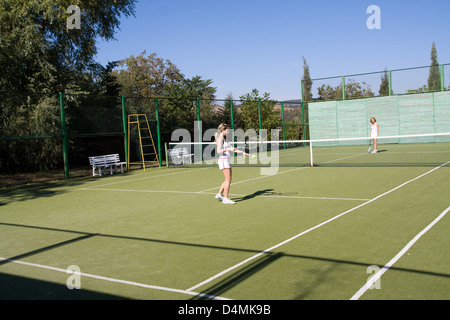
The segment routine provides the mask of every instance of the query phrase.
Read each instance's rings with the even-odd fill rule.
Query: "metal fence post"
[[[69,176],[68,149],[68,141],[66,125],[65,117],[64,102],[64,94],[60,92],[60,101],[61,121],[62,136],[63,142],[63,152],[64,162],[65,178],[69,180]]]

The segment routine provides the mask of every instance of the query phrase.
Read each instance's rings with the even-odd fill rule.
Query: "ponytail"
[[[225,123],[221,123],[218,128],[218,130],[215,134],[215,139],[217,140],[222,132],[224,130],[229,128],[229,126]]]

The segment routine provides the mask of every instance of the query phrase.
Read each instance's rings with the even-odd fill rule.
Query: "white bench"
[[[169,157],[172,162],[176,165],[187,164],[191,164],[192,162],[192,158],[195,154],[189,154],[188,150],[185,146],[185,148],[177,148],[169,150]]]
[[[120,166],[121,173],[123,173],[123,166],[126,165],[126,162],[121,162],[120,159],[119,154],[111,154],[109,155],[105,155],[89,157],[90,165],[92,166],[92,170],[93,176],[97,175],[102,176],[102,168],[105,168],[105,173],[107,168],[111,169],[110,170],[110,173],[112,176],[113,172],[113,168],[115,168],[116,174],[119,166]],[[94,173],[97,168],[98,174]]]

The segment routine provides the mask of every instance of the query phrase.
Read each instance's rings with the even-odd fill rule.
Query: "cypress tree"
[[[381,78],[381,82],[379,91],[379,95],[381,96],[385,96],[389,95],[389,85],[388,72],[386,68],[383,75]]]
[[[431,91],[436,91],[440,90],[440,74],[439,65],[437,59],[437,52],[435,43],[433,42],[431,53],[431,65],[429,73],[428,82],[428,89]]]

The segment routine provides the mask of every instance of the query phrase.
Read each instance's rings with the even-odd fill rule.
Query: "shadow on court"
[[[331,265],[325,270],[318,270],[309,275],[311,282],[300,290],[296,299],[306,299],[316,286],[326,280],[328,271],[335,269],[339,265],[354,265],[364,267],[371,265],[383,265],[376,261],[367,262],[343,260],[294,254],[287,254],[283,252],[265,252],[263,255],[239,268],[221,281],[202,291],[202,293],[214,296],[223,294],[273,263],[278,261],[282,258],[291,258],[322,262]],[[85,290],[69,290],[66,285],[18,276],[0,273],[0,300],[27,300],[31,299],[42,300],[107,300],[128,299],[123,297]],[[68,232],[78,236],[74,238],[47,246],[11,257],[0,262],[1,266],[59,248],[78,242],[99,237],[131,240],[148,242],[185,247],[191,247],[240,252],[245,252],[251,254],[261,254],[262,250],[193,243],[172,241],[166,240],[96,233],[91,233],[80,231],[5,223],[0,223],[0,225],[16,228],[28,228],[59,232]],[[391,270],[434,276],[444,279],[450,278],[450,274],[433,272],[422,270],[395,267],[391,267]],[[267,189],[256,192],[250,196],[255,196],[269,193],[273,189]],[[192,300],[212,299],[202,296],[195,296]]]
[[[275,192],[274,189],[263,189],[265,190],[260,190],[255,192],[252,194],[244,196],[240,198],[233,198],[233,201],[238,202],[249,200],[259,196],[294,196],[298,195],[298,192]]]
[[[0,273],[0,283],[2,284],[0,288],[0,300],[129,300],[126,298],[92,291],[81,289],[77,289],[71,290],[65,285],[19,276]]]
[[[237,285],[258,272],[270,264],[274,262],[285,255],[282,253],[275,253],[269,252],[261,257],[255,261],[240,269],[236,272],[213,286],[202,292],[212,296],[219,296]],[[191,300],[207,300],[211,299],[201,296],[196,296]]]
[[[11,186],[7,185],[0,185],[0,207],[5,206],[11,203],[43,198],[47,198],[73,191],[69,188],[80,186],[83,186],[88,183],[98,181],[105,181],[118,175],[111,175],[107,174],[102,177],[86,177],[72,178],[69,180],[61,180],[48,182],[25,184],[15,185]],[[125,172],[119,176],[123,177],[130,174],[129,172]]]
[[[91,181],[96,181],[90,177],[77,180],[75,179],[68,181],[59,181],[55,182],[43,183],[31,185],[24,185],[9,187],[0,187],[0,206],[4,206],[11,203],[24,201],[41,198],[47,198],[62,194],[68,192],[68,188],[67,190],[66,187],[73,187],[81,185]]]
[[[263,189],[265,190],[260,190],[255,192],[252,194],[243,196],[243,197],[237,199],[233,199],[233,201],[238,202],[240,202],[252,199],[259,196],[272,194],[272,193],[274,189]]]

